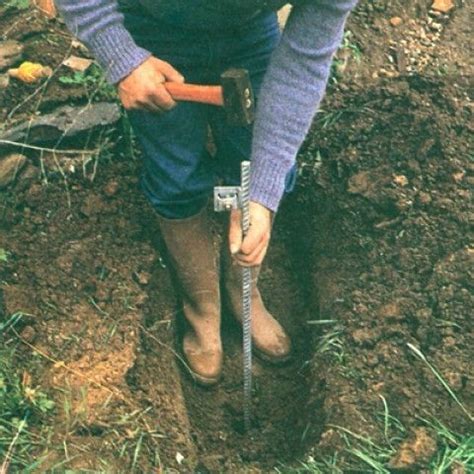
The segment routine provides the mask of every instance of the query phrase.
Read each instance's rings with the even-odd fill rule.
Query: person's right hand
[[[185,78],[168,63],[159,59],[154,57],[150,57],[127,76],[118,83],[118,95],[123,105],[127,110],[138,109],[145,109],[151,112],[160,113],[170,110],[177,104],[168,92],[163,84],[165,81],[183,83]]]

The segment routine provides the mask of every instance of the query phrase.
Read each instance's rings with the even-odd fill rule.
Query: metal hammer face
[[[224,107],[227,117],[228,122],[232,125],[242,126],[249,125],[253,122],[255,114],[255,108],[254,97],[250,81],[249,75],[247,70],[243,69],[232,68],[224,72],[221,76],[221,80],[224,103]]]

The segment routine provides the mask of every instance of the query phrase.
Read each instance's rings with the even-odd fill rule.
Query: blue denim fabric
[[[224,111],[217,107],[181,101],[173,110],[161,115],[143,111],[130,111],[130,120],[144,152],[142,183],[143,190],[157,212],[166,218],[185,218],[196,214],[204,207],[219,179],[230,186],[240,183],[240,163],[251,156],[252,127],[236,127],[227,125]],[[225,30],[205,31],[197,25],[195,29],[177,27],[164,23],[137,9],[124,9],[125,25],[138,45],[150,51],[157,57],[168,62],[182,74],[188,83],[207,84],[219,84],[221,73],[231,67],[246,68],[249,72],[252,86],[257,97],[272,52],[279,40],[280,35],[276,13],[262,13],[242,26]],[[209,125],[211,129],[217,149],[216,157],[211,157],[206,148]],[[295,170],[288,177],[288,184],[294,184]]]

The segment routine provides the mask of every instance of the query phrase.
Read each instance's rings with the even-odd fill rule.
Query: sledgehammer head
[[[233,68],[224,72],[221,76],[221,80],[224,102],[224,108],[226,112],[228,122],[233,125],[242,126],[249,125],[253,122],[255,113],[254,97],[249,77],[248,71],[244,69],[239,69]]]

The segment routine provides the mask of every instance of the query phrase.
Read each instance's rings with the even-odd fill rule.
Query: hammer
[[[181,83],[165,82],[164,85],[174,100],[179,101],[190,101],[219,106],[223,106],[229,123],[233,125],[242,126],[251,124],[254,119],[254,98],[249,77],[248,70],[233,68],[224,72],[221,76],[221,86],[202,85]]]

